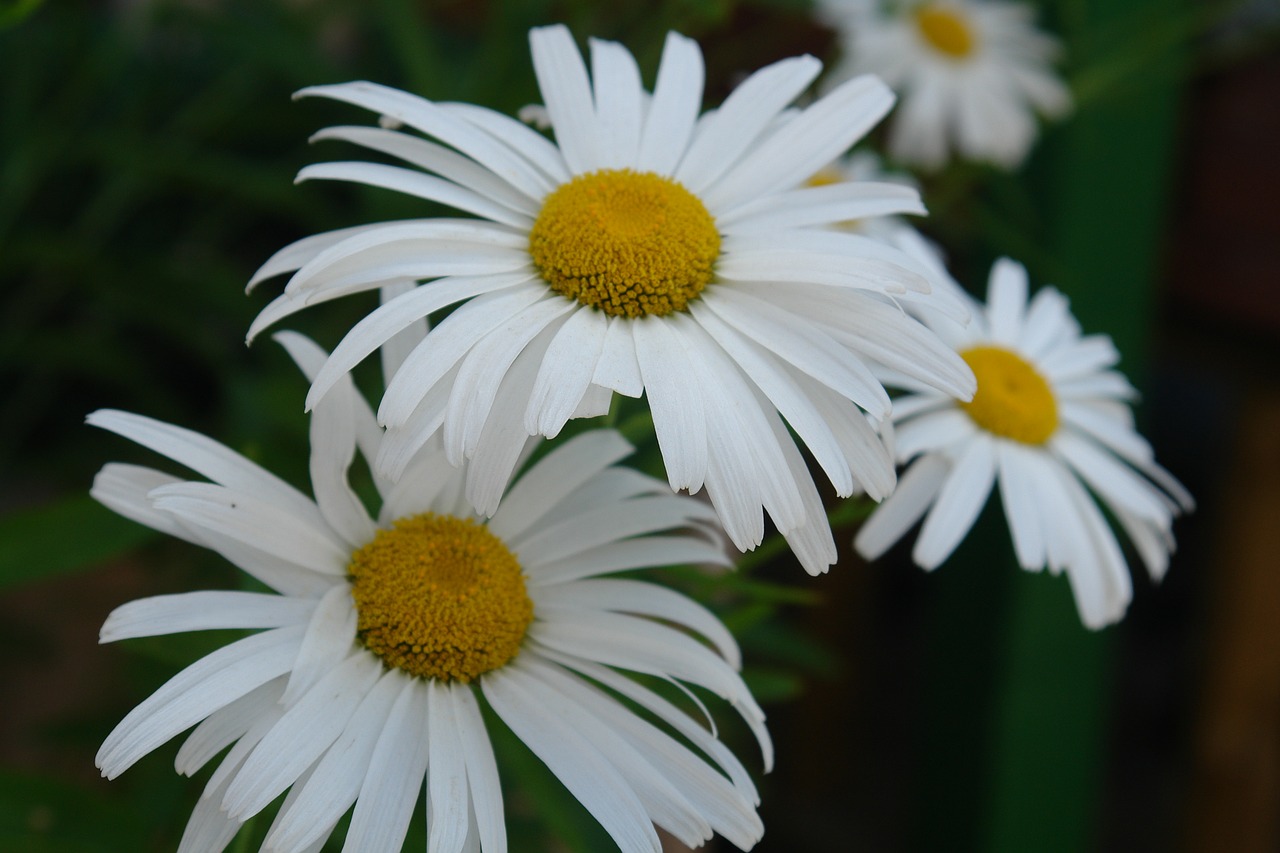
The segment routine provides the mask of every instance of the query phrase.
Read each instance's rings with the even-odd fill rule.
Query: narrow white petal
[[[503,800],[497,765],[480,709],[470,686],[454,686],[449,691],[448,697],[453,706],[461,754],[466,763],[466,772],[480,850],[484,853],[506,853],[507,845]]]
[[[297,780],[338,738],[357,707],[380,675],[382,663],[369,654],[357,654],[345,660],[316,683],[290,707],[253,750],[223,798],[223,806],[233,817],[246,818],[257,813]]]
[[[392,427],[403,426],[430,389],[455,366],[476,343],[509,321],[523,310],[546,296],[546,287],[538,283],[530,282],[479,296],[460,306],[435,328],[406,360],[386,390],[378,414],[379,421]]]
[[[705,74],[702,55],[696,42],[674,32],[669,32],[666,38],[652,98],[650,102],[635,169],[665,175],[672,175],[688,147],[701,105]]]
[[[440,203],[491,221],[519,228],[526,228],[532,224],[532,217],[495,202],[471,190],[447,180],[402,167],[358,161],[333,161],[306,166],[298,172],[295,182],[311,180],[334,180],[355,183],[396,191],[429,201]]]
[[[700,634],[714,646],[733,668],[741,669],[741,657],[736,641],[720,621],[708,610],[684,595],[667,588],[640,581],[617,579],[594,579],[556,585],[538,596],[539,607],[608,610],[647,616],[682,626]]]
[[[1026,456],[1039,451],[1024,448],[1015,441],[996,440],[999,490],[1005,515],[1009,525],[1017,558],[1022,568],[1035,570],[1043,566],[1047,558],[1045,539],[1037,506],[1038,492],[1035,469],[1026,463]]]
[[[289,272],[296,271],[324,251],[354,236],[385,227],[387,223],[372,223],[339,229],[306,237],[289,244],[272,255],[254,274],[247,285],[246,292],[251,292],[261,281]],[[429,220],[415,220],[420,224]]]
[[[707,433],[707,417],[703,407],[703,391],[690,381],[689,368],[698,355],[688,349],[683,336],[677,334],[665,318],[648,317],[630,323],[634,335],[636,356],[648,398],[656,435],[671,487],[676,490],[687,489],[692,493],[700,489],[704,481],[708,458]]]
[[[755,72],[735,88],[715,112],[708,114],[698,127],[693,139],[675,174],[674,178],[695,194],[701,192],[730,168],[786,106],[802,93],[821,70],[821,63],[809,55],[781,60]]]
[[[847,182],[823,186],[810,186],[771,195],[763,199],[753,199],[716,218],[717,224],[725,233],[735,235],[766,234],[783,229],[836,224],[848,221],[900,214],[922,215],[926,212],[918,192],[912,188],[896,184],[868,182]]]
[[[344,572],[350,554],[326,526],[315,524],[268,500],[250,493],[207,483],[187,482],[160,487],[152,493],[155,506],[208,533],[236,540],[270,555],[323,574],[339,576]]]
[[[525,415],[524,424],[527,434],[543,434],[548,438],[554,438],[573,414],[591,383],[608,327],[607,316],[589,306],[582,306],[572,313],[556,334],[547,350],[532,389]]]
[[[729,172],[708,189],[704,196],[709,209],[722,210],[744,201],[798,186],[819,170],[833,161],[873,127],[888,112],[894,101],[894,94],[878,78],[869,75],[847,81],[807,108],[740,159]]]
[[[379,347],[383,347],[401,333],[422,322],[433,312],[478,295],[502,290],[528,282],[531,278],[528,273],[517,272],[474,277],[455,276],[419,285],[395,298],[366,315],[349,330],[315,378],[305,403],[309,410],[325,396],[338,380]],[[397,368],[410,359],[411,349],[400,361]],[[387,375],[388,385],[393,382],[393,376]]]
[[[367,851],[400,850],[428,764],[428,727],[426,686],[417,679],[403,679],[403,686],[378,737],[352,816],[342,853],[363,853]]]
[[[151,491],[162,486],[181,482],[180,478],[143,466],[121,463],[107,463],[95,476],[90,492],[91,497],[115,513],[163,533],[200,544],[198,540],[166,513],[156,511],[148,496]]]
[[[994,484],[995,474],[994,440],[986,434],[978,434],[970,442],[959,457],[942,487],[932,508],[922,527],[920,535],[913,550],[913,559],[925,569],[934,569],[946,559],[969,531],[986,501]]]
[[[405,328],[389,338],[380,348],[383,384],[384,389],[410,352],[424,339],[429,329],[428,317],[424,316],[411,321]],[[409,278],[381,287],[379,291],[379,300],[380,306],[385,304],[417,287],[417,283]]]
[[[636,324],[628,318],[609,317],[608,326],[592,382],[628,397],[639,398],[644,390],[644,385],[638,362],[632,326]]]
[[[298,92],[295,97],[319,96],[347,102],[396,120],[443,141],[488,168],[531,198],[541,198],[551,183],[524,158],[480,128],[478,121],[473,117],[463,118],[458,111],[400,90],[364,81],[345,84],[309,87]]]
[[[228,591],[198,591],[187,593],[156,596],[135,600],[118,607],[109,614],[101,629],[99,641],[105,643],[130,638],[215,629],[260,629],[281,627],[305,623],[316,606],[313,600],[260,593]]]
[[[555,134],[556,141],[571,172],[577,175],[600,168],[605,162],[600,149],[601,137],[597,127],[590,83],[585,65],[568,29],[562,25],[533,28],[528,34],[535,73]]]
[[[323,597],[315,607],[299,649],[282,702],[290,705],[304,692],[308,690],[347,656],[353,647],[357,626],[357,617],[349,586],[344,582],[336,585]]]
[[[868,561],[878,558],[903,536],[925,513],[933,503],[946,479],[950,466],[942,454],[926,454],[910,464],[899,478],[897,487],[862,525],[854,540],[855,549]]]
[[[1028,287],[1026,267],[1007,258],[999,258],[991,270],[988,292],[987,311],[992,339],[1008,347],[1016,347],[1021,336],[1026,308]]]
[[[348,471],[355,457],[357,434],[357,417],[362,413],[348,404],[356,392],[348,386],[343,392],[326,398],[312,411],[309,428],[311,450],[309,462],[309,469],[315,501],[331,530],[351,548],[359,547],[373,538],[375,528],[363,503],[348,481]]]
[[[516,119],[489,109],[465,103],[441,103],[440,107],[478,128],[491,138],[517,154],[519,158],[535,166],[546,178],[542,193],[533,193],[530,197],[540,199],[551,187],[568,181],[572,178],[559,148],[544,136]]]
[[[639,70],[631,54],[621,45],[615,42],[590,39],[595,110],[600,141],[601,167],[614,169],[628,167],[636,161],[643,111],[643,93]]]
[[[630,454],[634,448],[618,433],[611,430],[594,430],[574,437],[558,446],[522,475],[504,497],[501,505],[488,524],[491,533],[506,541],[514,541],[562,500],[600,472]]]
[[[254,494],[290,510],[303,518],[319,520],[319,512],[311,500],[292,486],[221,444],[198,433],[135,414],[105,409],[90,414],[85,420],[89,424],[111,431],[167,457],[218,483]]]
[[[300,626],[288,626],[252,635],[219,649],[185,668],[130,712],[105,739],[94,761],[108,779],[116,778],[141,757],[232,701],[287,671],[293,662],[304,629]]]
[[[1095,492],[1108,501],[1150,521],[1169,524],[1171,514],[1157,490],[1128,467],[1087,439],[1065,430],[1060,430],[1050,439],[1049,446],[1073,468]]]
[[[404,676],[394,670],[387,670],[369,690],[342,733],[320,760],[289,811],[273,829],[266,841],[272,849],[300,849],[328,836],[329,829],[356,800],[367,772],[376,742],[387,721],[392,706],[404,683]]]
[[[920,415],[899,426],[896,433],[896,450],[899,460],[907,460],[918,454],[945,449],[969,440],[980,432],[970,417],[959,408],[947,408],[941,410]]]
[[[209,761],[247,733],[262,718],[268,715],[277,704],[287,680],[282,676],[267,682],[210,714],[193,729],[179,749],[175,761],[175,772],[188,776],[194,775]]]
[[[648,497],[598,506],[559,523],[543,526],[538,532],[519,542],[516,553],[522,564],[535,566],[566,558],[600,545],[629,537],[686,525],[692,519],[710,520],[715,518],[714,512],[703,504],[675,494],[662,497]]]
[[[429,725],[427,733],[430,770],[426,782],[428,825],[427,849],[435,853],[461,853],[468,832],[469,796],[465,762],[451,688],[433,680],[427,682],[428,712]]]
[[[229,775],[216,787],[206,789],[205,794],[196,803],[179,842],[178,853],[221,853],[235,837],[243,822],[232,818],[220,808],[221,797],[230,781]]]
[[[480,681],[484,695],[500,718],[532,752],[540,758],[570,792],[604,828],[624,853],[661,853],[661,845],[647,813],[634,791],[609,760],[603,756],[576,730],[552,710],[542,707],[536,695],[530,693],[527,680],[513,676],[517,664],[487,673]]]
[[[489,199],[530,217],[537,216],[538,206],[534,200],[483,166],[447,148],[409,134],[379,128],[342,126],[327,128],[313,135],[310,141],[333,140],[347,141],[393,156],[445,178]]]
[[[642,568],[710,564],[728,567],[732,564],[722,548],[700,539],[686,536],[648,536],[641,538],[607,543],[570,556],[543,563],[530,563],[525,566],[531,586],[549,585],[616,572]]]

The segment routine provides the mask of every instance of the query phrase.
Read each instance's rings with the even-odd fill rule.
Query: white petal
[[[555,133],[556,141],[571,172],[577,175],[600,168],[605,160],[600,149],[601,137],[597,129],[590,85],[585,65],[568,29],[562,25],[530,29],[529,38],[535,74]]]
[[[488,220],[519,228],[526,228],[532,224],[532,217],[495,202],[471,190],[447,180],[402,167],[358,161],[334,161],[309,165],[300,170],[294,182],[298,183],[309,180],[333,180],[349,182],[396,191],[429,201],[443,204]]]
[[[727,234],[740,235],[775,232],[781,229],[833,224],[896,214],[926,214],[918,192],[914,189],[897,184],[866,182],[846,182],[823,186],[809,186],[748,201],[716,218],[717,225]]]
[[[821,63],[809,55],[781,60],[755,72],[733,90],[719,108],[705,116],[675,174],[674,178],[695,194],[700,193],[732,166],[784,108],[803,92],[821,70]]]
[[[210,714],[192,730],[179,749],[175,761],[175,771],[190,777],[200,770],[206,763],[243,736],[262,718],[269,715],[276,706],[285,686],[286,678],[282,676],[267,682]]]
[[[523,475],[507,493],[488,526],[492,533],[505,541],[514,541],[563,499],[600,472],[630,454],[634,448],[619,434],[611,430],[594,430],[574,437],[556,447]]]
[[[999,490],[1005,515],[1009,525],[1017,558],[1022,568],[1034,570],[1043,566],[1047,558],[1045,539],[1036,505],[1039,492],[1034,468],[1026,463],[1026,456],[1039,451],[1025,449],[1015,441],[996,440]]]
[[[199,544],[198,538],[194,538],[168,514],[156,511],[147,495],[155,488],[180,482],[180,478],[142,466],[120,463],[107,463],[95,477],[89,494],[101,504],[119,515],[166,534]]]
[[[226,447],[198,433],[135,414],[105,409],[90,414],[85,420],[89,424],[111,431],[167,457],[218,483],[254,494],[290,510],[303,518],[319,520],[319,512],[311,500],[288,484]]]
[[[668,588],[640,581],[617,579],[593,579],[561,584],[546,588],[546,593],[535,592],[538,608],[561,608],[617,611],[646,616],[685,627],[697,633],[710,642],[734,669],[741,669],[741,659],[737,644],[727,629],[711,612],[686,596]]]
[[[293,662],[303,630],[301,626],[290,626],[252,635],[215,651],[182,670],[126,716],[105,739],[94,761],[108,779],[117,777],[141,757],[230,702],[287,671]]]
[[[546,296],[547,290],[542,284],[532,282],[479,296],[460,306],[435,328],[406,360],[386,390],[378,414],[379,421],[392,427],[403,426],[430,389],[455,366],[476,343],[503,325],[508,323],[523,310]]]
[[[849,148],[886,114],[894,102],[894,94],[877,78],[870,75],[847,81],[806,109],[758,145],[708,190],[704,196],[709,209],[722,210],[744,201],[798,186]]]
[[[990,275],[987,304],[991,335],[993,340],[1010,347],[1017,347],[1024,323],[1028,286],[1026,269],[1020,264],[1007,258],[1000,258],[995,262]]]
[[[698,354],[689,350],[682,335],[677,334],[665,318],[648,317],[630,323],[634,336],[636,354],[648,399],[656,436],[672,490],[688,489],[692,493],[700,489],[704,481],[708,458],[707,425],[701,390],[691,381],[688,369]]]
[[[639,70],[631,54],[621,44],[592,38],[589,42],[591,51],[595,109],[600,143],[601,167],[614,169],[628,167],[636,161],[643,114],[643,93]]]
[[[946,559],[969,531],[990,494],[995,478],[994,441],[984,433],[973,438],[957,460],[941,489],[923,525],[913,553],[913,559],[925,569],[934,569]]]
[[[233,817],[246,818],[257,813],[297,780],[338,738],[357,707],[381,673],[381,663],[370,654],[357,654],[345,660],[321,679],[291,706],[254,749],[226,793],[222,805]]]
[[[427,682],[428,710],[428,730],[430,769],[426,782],[428,825],[427,849],[435,853],[460,853],[468,832],[469,794],[464,756],[450,688],[432,680]]]
[[[403,687],[393,706],[375,745],[351,820],[342,853],[351,853],[401,849],[428,763],[428,728],[426,687],[419,679],[403,679]]]
[[[476,824],[476,833],[482,853],[506,853],[507,843],[502,794],[496,762],[483,718],[471,687],[454,685],[449,691],[448,696],[453,705],[461,753],[466,763],[466,772]]]
[[[727,566],[731,564],[723,549],[701,539],[685,536],[648,536],[640,538],[607,543],[570,556],[543,563],[526,565],[530,584],[534,586],[560,583],[610,573],[642,568],[708,564]]]
[[[515,676],[518,663],[486,674],[480,681],[486,698],[496,713],[526,746],[543,761],[569,791],[605,829],[624,853],[661,853],[661,845],[647,813],[632,788],[608,759],[601,755],[586,739],[560,716],[539,704],[538,697],[529,691],[529,679]]]
[[[574,311],[560,328],[547,350],[532,389],[523,424],[527,433],[544,435],[548,438],[554,438],[573,414],[591,383],[608,326],[606,315],[589,306],[583,306]]]
[[[357,616],[348,583],[339,583],[329,590],[315,607],[299,649],[282,702],[289,705],[342,661],[351,651],[357,628]]]
[[[399,334],[424,320],[433,312],[478,295],[507,289],[532,281],[532,275],[522,272],[473,277],[455,276],[419,285],[395,298],[366,315],[350,329],[316,376],[307,398],[306,406],[310,410],[345,375],[378,347],[384,347]],[[412,357],[407,352],[396,367],[402,365]],[[386,384],[391,385],[393,377],[388,375]]]
[[[114,609],[104,623],[100,632],[100,643],[113,642],[123,639],[213,629],[262,629],[304,624],[315,607],[315,601],[269,594],[229,591],[199,591],[188,593],[156,596],[132,601]]]
[[[861,526],[854,540],[855,549],[868,561],[878,558],[903,536],[925,513],[933,503],[946,479],[950,466],[941,454],[926,454],[909,465],[900,477],[896,488]]]
[[[629,397],[638,398],[645,390],[638,363],[632,329],[634,321],[621,317],[610,317],[601,351],[592,380],[594,384],[610,389]]]
[[[665,42],[652,98],[650,102],[635,168],[639,171],[655,172],[660,175],[672,175],[688,147],[701,105],[705,74],[702,55],[696,42],[674,32],[668,32]]]
[[[329,829],[356,800],[367,771],[377,739],[386,723],[393,703],[401,691],[405,678],[397,671],[388,669],[369,690],[342,733],[319,761],[306,784],[302,786],[292,807],[272,830],[267,839],[268,845],[276,849],[299,849],[327,836]]]
[[[600,545],[629,537],[685,525],[692,519],[710,520],[716,517],[708,506],[681,496],[671,495],[662,497],[646,497],[598,507],[556,524],[543,526],[538,532],[521,541],[515,551],[522,564],[532,566],[548,564]]]
[[[188,482],[159,487],[152,494],[154,505],[209,534],[232,539],[278,558],[323,574],[341,576],[345,571],[350,553],[325,526],[317,525],[261,497],[245,492],[208,483]]]

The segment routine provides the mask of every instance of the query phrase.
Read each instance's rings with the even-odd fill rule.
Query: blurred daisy
[[[771,747],[761,713],[738,674],[739,652],[730,634],[707,610],[671,590],[639,580],[602,578],[609,573],[675,563],[725,562],[708,507],[638,473],[613,465],[631,449],[614,431],[586,432],[554,449],[524,473],[485,524],[461,497],[463,471],[450,466],[436,442],[423,446],[397,484],[377,479],[382,511],[372,519],[346,479],[355,452],[374,458],[383,434],[349,380],[340,381],[315,409],[311,421],[313,500],[224,446],[186,430],[118,411],[97,411],[88,421],[148,447],[208,478],[194,483],[145,467],[109,463],[94,480],[93,496],[124,516],[221,553],[273,592],[206,591],[137,600],[114,610],[102,628],[102,642],[215,628],[256,631],[191,664],[126,716],[107,738],[96,759],[105,776],[113,779],[153,749],[195,725],[176,756],[177,771],[192,774],[227,749],[192,814],[179,850],[207,853],[223,850],[243,823],[287,791],[263,850],[316,851],[354,804],[343,851],[400,851],[418,793],[425,788],[429,851],[507,850],[498,770],[476,694],[550,769],[625,851],[660,851],[654,823],[692,847],[719,833],[745,851],[762,836],[755,789],[742,765],[711,732],[624,671],[700,686],[727,699],[742,715],[771,763]],[[319,369],[326,354],[300,335],[279,336],[309,376]]]
[[[985,0],[904,0],[891,6],[891,11],[879,12],[864,0],[819,0],[824,16],[840,32],[847,59],[838,75],[877,73],[903,99],[889,127],[889,150],[895,159],[934,170],[944,165],[953,149],[964,158],[991,162],[1010,170],[1021,163],[1037,135],[1036,112],[1050,118],[1063,115],[1072,107],[1069,91],[1049,67],[1061,50],[1058,41],[1033,27],[1034,8],[1026,4]]]
[[[975,371],[979,388],[969,404],[921,388],[894,401],[898,457],[909,463],[894,494],[879,507],[858,533],[854,545],[868,559],[879,556],[925,515],[912,558],[926,570],[942,563],[964,538],[997,483],[1019,563],[1024,569],[1067,573],[1083,623],[1094,629],[1120,619],[1133,593],[1125,559],[1098,502],[1119,522],[1153,579],[1162,578],[1175,543],[1171,531],[1173,517],[1194,507],[1190,494],[1154,460],[1150,445],[1135,431],[1128,401],[1136,393],[1114,366],[1120,358],[1108,336],[1082,336],[1062,294],[1045,287],[1028,304],[1026,269],[1010,260],[999,260],[992,271],[986,309],[976,307],[969,328],[940,323],[936,327]]]
[[[250,283],[293,271],[284,293],[261,312],[249,336],[303,307],[400,279],[425,282],[365,317],[348,333],[314,382],[307,405],[316,405],[340,378],[405,324],[461,302],[407,358],[385,393],[377,416],[389,429],[376,466],[397,477],[419,447],[439,431],[451,462],[474,458],[465,491],[481,515],[491,514],[527,435],[555,436],[569,419],[607,413],[613,393],[647,398],[670,486],[695,492],[704,486],[731,540],[744,551],[761,542],[765,509],[810,573],[824,572],[837,556],[816,487],[783,417],[843,496],[861,488],[878,500],[894,487],[893,462],[878,432],[891,410],[888,395],[863,362],[868,355],[950,395],[971,395],[973,377],[962,361],[898,304],[934,303],[919,262],[887,245],[823,227],[846,219],[924,211],[914,189],[879,182],[804,187],[807,179],[850,147],[889,109],[894,96],[874,77],[853,79],[803,110],[787,109],[821,71],[812,56],[787,59],[751,75],[718,109],[700,115],[704,64],[694,41],[669,34],[652,95],[643,89],[634,58],[617,43],[592,40],[590,75],[567,29],[557,25],[530,32],[533,61],[555,143],[511,117],[466,104],[438,103],[369,83],[316,87],[300,93],[351,102],[442,142],[385,129],[339,126],[316,138],[346,140],[402,160],[415,168],[360,162],[325,163],[304,168],[298,178],[344,180],[386,187],[456,208],[476,218],[433,218],[356,227],[303,239],[270,258]]]

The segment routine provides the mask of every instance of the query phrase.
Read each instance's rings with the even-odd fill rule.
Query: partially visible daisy
[[[894,401],[898,457],[908,464],[893,495],[880,506],[859,531],[854,544],[867,559],[881,555],[924,515],[924,523],[913,551],[913,559],[926,570],[939,566],[964,538],[997,483],[1019,563],[1024,569],[1067,573],[1082,621],[1094,629],[1122,618],[1133,592],[1126,562],[1102,507],[1118,522],[1153,578],[1162,578],[1173,550],[1172,518],[1194,507],[1190,494],[1154,460],[1150,445],[1135,431],[1129,405],[1135,391],[1113,367],[1120,358],[1108,336],[1082,336],[1061,292],[1045,287],[1028,303],[1026,269],[1010,260],[1000,260],[992,270],[986,309],[977,307],[968,329],[942,322],[936,326],[975,371],[979,388],[969,404],[921,388]]]
[[[102,628],[102,642],[216,628],[254,631],[187,667],[126,716],[107,738],[96,759],[105,776],[113,779],[158,746],[194,726],[177,754],[176,769],[190,775],[226,750],[194,810],[179,849],[199,853],[221,852],[245,822],[287,791],[263,850],[314,852],[353,805],[344,851],[400,851],[417,796],[425,796],[429,852],[507,850],[499,772],[480,709],[480,696],[625,850],[659,852],[657,825],[693,847],[718,833],[745,851],[762,836],[755,789],[744,767],[710,731],[627,672],[703,688],[730,701],[753,731],[769,765],[772,751],[762,714],[737,672],[739,653],[731,635],[709,611],[670,589],[638,580],[603,577],[614,572],[677,563],[725,563],[709,507],[615,463],[631,449],[614,431],[587,432],[557,447],[525,472],[485,523],[461,496],[465,470],[452,468],[436,441],[420,449],[397,484],[377,479],[382,509],[372,518],[347,481],[355,452],[375,459],[384,436],[349,379],[343,379],[314,409],[311,424],[313,499],[220,444],[189,431],[118,410],[93,413],[88,421],[158,452],[208,479],[195,482],[136,465],[107,464],[94,481],[93,496],[122,515],[223,554],[272,592],[208,591],[141,599],[115,609]],[[312,377],[326,355],[304,337],[282,333],[279,339]]]
[[[902,99],[889,127],[889,150],[895,159],[933,170],[945,165],[953,150],[962,157],[1013,169],[1021,163],[1037,135],[1036,113],[1053,119],[1071,110],[1070,92],[1050,67],[1061,51],[1058,41],[1034,27],[1034,8],[1027,4],[992,0],[905,0],[892,4],[889,11],[875,12],[865,0],[819,0],[824,14],[840,33],[846,57],[843,74],[877,73]]]
[[[861,489],[878,500],[895,485],[893,463],[879,433],[890,412],[890,399],[865,362],[872,358],[945,393],[968,397],[974,384],[969,369],[901,305],[934,305],[926,272],[907,254],[859,235],[829,231],[828,224],[875,215],[924,212],[917,192],[904,186],[866,182],[812,188],[804,182],[847,149],[888,111],[894,96],[874,77],[852,79],[801,111],[787,108],[819,74],[821,63],[808,55],[781,61],[748,77],[718,109],[700,114],[704,65],[696,43],[673,33],[668,37],[652,95],[644,90],[634,58],[617,43],[592,40],[590,74],[567,29],[558,25],[530,32],[533,61],[555,143],[516,120],[470,104],[438,103],[365,82],[305,89],[299,94],[348,101],[424,135],[367,127],[331,127],[316,138],[352,141],[415,167],[359,162],[325,163],[304,168],[298,178],[352,181],[394,189],[454,208],[475,218],[433,218],[360,226],[303,239],[269,259],[250,284],[292,271],[284,293],[261,312],[249,336],[306,306],[403,279],[422,283],[359,321],[337,348],[313,384],[308,406],[321,401],[339,379],[405,324],[458,304],[411,354],[386,391],[377,416],[389,428],[376,467],[395,477],[437,431],[453,464],[472,458],[466,492],[480,514],[491,514],[527,435],[555,436],[570,418],[604,414],[614,393],[646,397],[671,488],[706,491],[734,545],[745,551],[762,541],[766,511],[809,573],[825,572],[837,553],[814,482],[787,426],[803,441],[841,496]]]

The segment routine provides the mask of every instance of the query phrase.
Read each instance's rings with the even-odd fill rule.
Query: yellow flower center
[[[396,521],[393,529],[379,531],[372,542],[355,552],[348,568],[358,619],[357,638],[387,664],[419,677],[465,683],[510,661],[517,653],[534,614],[519,563],[501,540],[475,521],[428,513]]]
[[[969,56],[974,50],[976,40],[974,32],[960,10],[943,4],[930,4],[917,8],[914,12],[915,23],[926,42],[938,51],[952,58],[959,59]]]
[[[614,316],[665,315],[685,308],[713,278],[713,265],[720,252],[720,237],[713,219],[699,199],[675,181],[652,173],[607,169],[578,176],[549,194],[530,233],[530,254],[541,275],[556,292]]]
[[[971,402],[959,404],[976,423],[991,433],[1028,444],[1042,444],[1052,436],[1058,425],[1057,403],[1049,385],[1033,366],[1017,354],[999,347],[981,346],[961,352],[961,356],[974,372],[977,382],[977,390]]]

